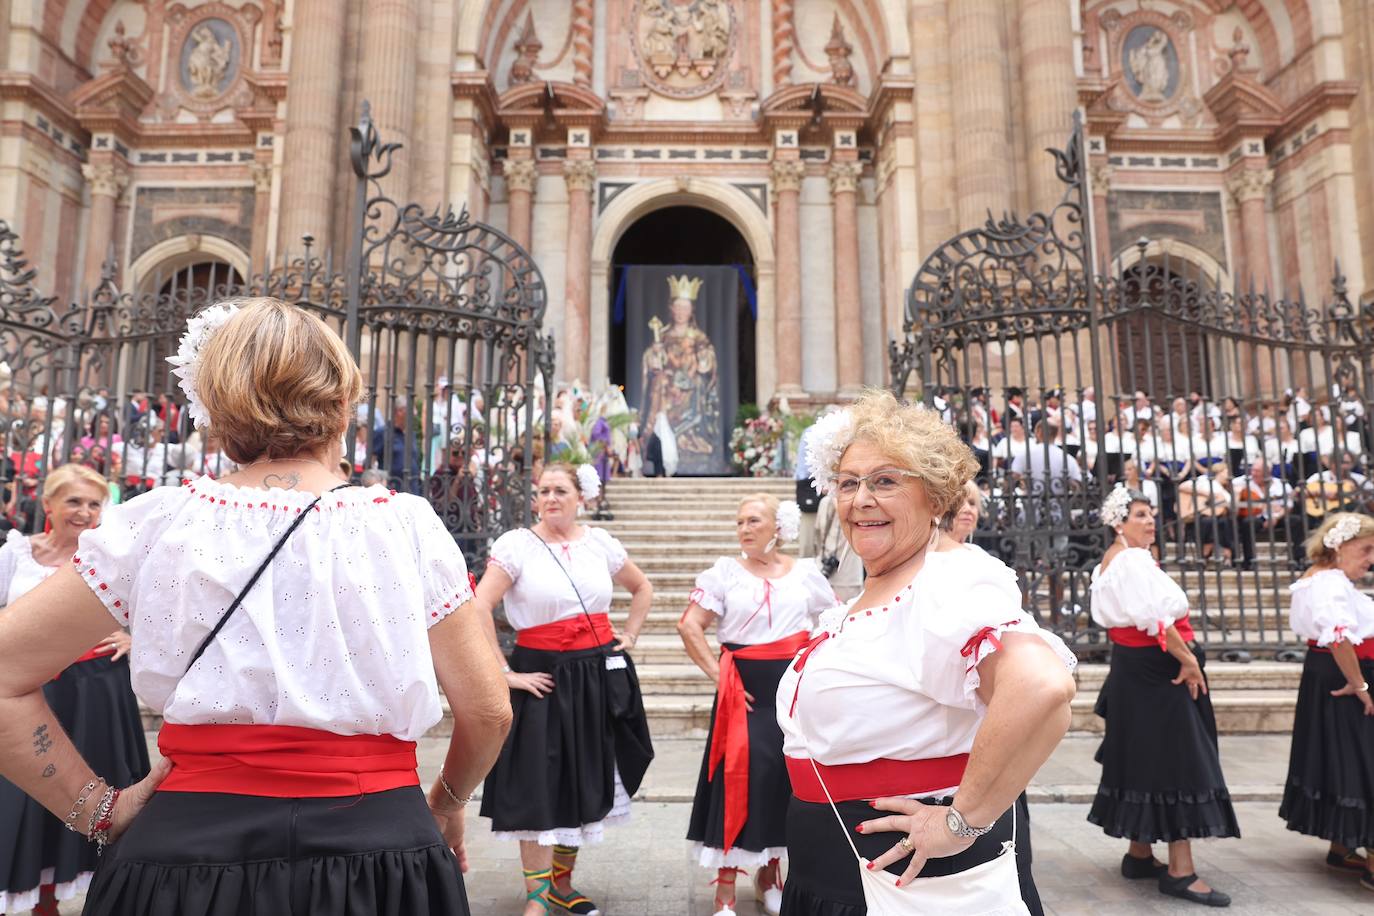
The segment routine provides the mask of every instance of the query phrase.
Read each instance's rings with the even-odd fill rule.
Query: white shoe
[[[721,908],[713,916],[736,916],[735,911],[730,904],[722,904]]]
[[[765,889],[760,887],[756,874],[754,886],[756,901],[769,916],[779,916],[782,902],[782,892],[780,888],[775,886],[770,886]]]

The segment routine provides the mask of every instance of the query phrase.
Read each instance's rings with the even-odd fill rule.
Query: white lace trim
[[[698,843],[691,843],[693,857],[701,867],[714,870],[722,868],[756,868],[765,866],[774,859],[785,859],[787,855],[787,847],[773,847],[758,851],[747,850],[735,847],[728,852]]]
[[[0,892],[0,914],[16,914],[31,910],[38,905],[40,897],[40,887],[52,883],[55,873],[54,868],[47,868],[40,873],[40,886],[28,891],[18,892]],[[55,889],[55,899],[60,902],[72,899],[88,890],[93,877],[93,872],[80,872],[74,880],[57,885]]]
[[[558,845],[579,847],[601,843],[604,838],[604,828],[608,826],[618,826],[629,822],[631,813],[631,800],[623,785],[617,769],[614,774],[614,786],[613,807],[603,820],[578,827],[562,827],[541,831],[494,831],[493,835],[496,840],[536,842],[539,846],[553,846]]]

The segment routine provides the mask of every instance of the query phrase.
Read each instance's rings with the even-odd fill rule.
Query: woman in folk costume
[[[600,481],[593,467],[552,463],[543,467],[536,489],[537,525],[505,532],[492,546],[489,564],[475,596],[494,656],[502,656],[491,614],[503,600],[507,620],[517,632],[516,645],[505,669],[514,709],[514,726],[484,786],[481,814],[489,818],[498,839],[519,840],[527,894],[525,916],[561,912],[590,916],[601,913],[596,904],[572,887],[572,876],[580,847],[601,841],[605,827],[628,820],[631,800],[654,756],[636,670],[626,650],[633,649],[652,603],[653,587],[616,539],[600,528],[580,525],[584,502],[596,498]],[[608,619],[615,584],[631,592],[629,616],[623,632],[614,631]]]
[[[61,725],[71,736],[81,755],[116,781],[127,784],[145,778],[150,768],[140,711],[129,681],[129,635],[120,627],[42,688],[45,698]],[[86,891],[97,864],[96,849],[77,834],[64,830],[61,823],[9,781],[0,779],[0,914],[26,912],[49,916],[58,912],[58,903]],[[47,533],[27,537],[12,529],[0,553],[0,599],[6,606],[70,563],[81,533],[97,526],[110,494],[104,477],[87,467],[69,463],[52,471],[43,483],[42,505],[49,524]]]
[[[937,522],[954,508],[978,466],[969,449],[933,410],[899,404],[889,392],[869,391],[848,408],[823,419],[811,443],[809,464],[819,486],[835,494],[841,525],[868,573],[861,596],[821,616],[820,631],[789,667],[778,688],[776,706],[793,793],[787,824],[789,874],[783,896],[783,916],[885,916],[900,913],[1024,914],[1017,858],[1015,802],[1069,727],[1075,658],[1057,637],[1037,627],[1025,610],[1015,576],[1005,565],[975,550],[937,551]]]
[[[244,913],[392,916],[468,914],[462,880],[464,803],[494,759],[510,720],[509,697],[471,606],[467,572],[458,547],[426,501],[383,489],[342,486],[336,475],[341,438],[362,388],[358,367],[338,336],[315,316],[271,298],[212,307],[191,320],[176,360],[193,420],[217,434],[240,470],[222,479],[155,489],[107,512],[100,527],[83,533],[72,561],[0,615],[0,771],[70,827],[105,848],[86,901],[89,916],[210,916]],[[126,788],[116,772],[93,773],[44,701],[40,686],[108,631],[112,620],[132,631],[132,684],[140,699],[164,720],[158,743],[164,758],[146,779]],[[416,773],[415,741],[441,720],[440,684],[455,714],[448,752],[426,800]]]
[[[1205,657],[1193,640],[1186,593],[1159,567],[1150,549],[1155,543],[1154,511],[1144,493],[1117,487],[1104,499],[1100,520],[1117,534],[1092,576],[1092,619],[1107,630],[1112,647],[1109,672],[1096,709],[1105,720],[1105,731],[1098,757],[1103,766],[1101,782],[1087,819],[1110,835],[1131,841],[1121,865],[1123,878],[1157,880],[1160,893],[1213,907],[1229,906],[1230,897],[1209,887],[1194,871],[1190,840],[1211,837],[1239,837],[1240,831],[1219,762],[1216,724],[1203,671]],[[1154,860],[1150,845],[1160,840],[1169,844],[1167,865]]]
[[[1279,813],[1291,830],[1330,841],[1327,865],[1359,874],[1362,887],[1374,891],[1374,858],[1360,855],[1357,849],[1374,850],[1374,706],[1369,685],[1374,678],[1374,601],[1356,586],[1374,564],[1374,518],[1354,513],[1332,513],[1308,539],[1306,549],[1312,566],[1291,588],[1290,626],[1308,645],[1295,713],[1287,781]]]
[[[781,543],[797,539],[802,517],[797,503],[758,493],[741,499],[735,520],[741,555],[722,558],[697,577],[690,603],[677,626],[689,656],[717,685],[717,693],[687,836],[694,844],[700,866],[717,870],[716,916],[733,914],[736,873],[757,867],[755,895],[767,913],[777,914],[781,903],[780,861],[786,850],[785,819],[790,794],[779,729],[774,711],[777,685],[790,661],[808,640],[818,614],[838,603],[815,561],[790,557],[780,552]],[[710,649],[704,632],[715,622],[721,647],[719,657]]]

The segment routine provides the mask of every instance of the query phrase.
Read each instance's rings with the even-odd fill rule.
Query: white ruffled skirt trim
[[[714,870],[725,868],[757,868],[765,866],[772,860],[786,858],[787,852],[786,847],[767,848],[761,851],[746,850],[735,847],[728,852],[694,842],[691,846],[693,856],[701,867]]]
[[[0,914],[14,914],[25,913],[38,905],[40,898],[40,887],[36,887],[31,890],[22,892],[0,892]],[[73,880],[55,886],[55,897],[58,902],[69,900],[87,891],[93,877],[93,872],[82,872]],[[55,874],[53,867],[42,871],[40,878],[40,886],[51,884]]]
[[[541,831],[497,831],[492,834],[496,840],[534,842],[542,846],[553,846],[558,845],[578,847],[600,843],[604,838],[604,828],[608,826],[618,826],[628,822],[631,814],[631,800],[624,787],[617,768],[614,774],[614,791],[612,808],[603,820],[578,827],[557,828]]]

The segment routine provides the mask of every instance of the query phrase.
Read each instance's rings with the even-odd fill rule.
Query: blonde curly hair
[[[1342,512],[1328,514],[1322,524],[1309,534],[1304,545],[1305,552],[1310,562],[1321,565],[1335,565],[1337,550],[1330,547],[1325,543],[1327,533],[1349,518],[1357,520],[1351,527],[1356,532],[1345,540],[1354,540],[1374,536],[1374,518],[1364,514]]]
[[[939,414],[920,405],[902,404],[888,390],[869,388],[847,409],[851,419],[853,434],[851,442],[863,441],[875,446],[892,459],[896,465],[914,472],[923,484],[935,516],[939,518],[952,512],[963,498],[965,484],[975,476],[979,466],[968,446],[959,439],[954,429],[943,421]]]

